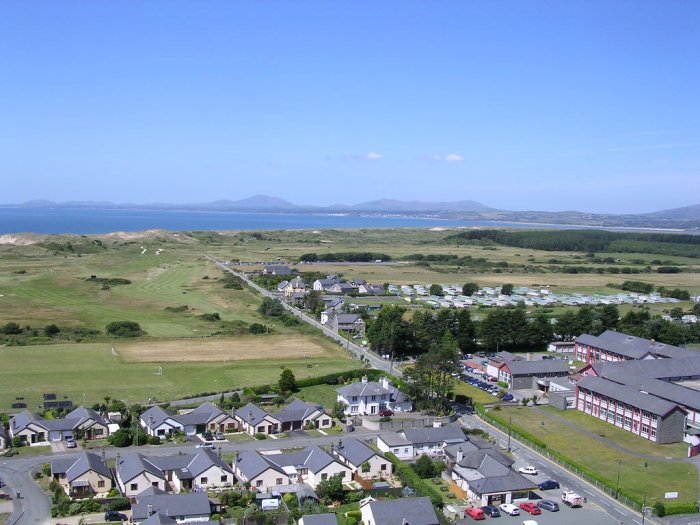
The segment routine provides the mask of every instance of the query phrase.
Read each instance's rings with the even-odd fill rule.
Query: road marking
[[[611,505],[604,500],[602,500],[599,502],[609,507],[611,507]]]
[[[613,511],[614,510],[621,514],[625,516],[626,516],[628,515],[624,512],[615,507],[613,507]]]
[[[637,520],[633,519],[634,522],[640,525],[642,525],[642,523]]]
[[[584,492],[591,495],[591,496],[595,496],[595,494],[589,491],[584,489],[583,492]]]

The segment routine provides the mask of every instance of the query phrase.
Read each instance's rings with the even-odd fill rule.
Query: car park
[[[546,490],[559,489],[560,485],[557,481],[549,479],[538,484],[539,489],[542,490]]]
[[[559,504],[551,500],[543,499],[545,500],[540,500],[537,504],[540,509],[542,509],[547,510],[551,512],[555,512],[559,511]]]
[[[533,515],[537,515],[541,514],[541,511],[537,504],[533,502],[527,501],[528,502],[524,502],[520,503],[519,507],[529,513]]]
[[[104,519],[105,522],[118,521],[127,521],[128,517],[124,514],[113,510],[105,512]]]
[[[499,505],[499,510],[502,512],[511,516],[515,516],[520,515],[520,511],[519,508],[514,505],[508,503],[504,503],[504,504]]]
[[[482,508],[482,509],[486,515],[490,516],[491,517],[500,517],[500,513],[499,508],[493,505],[487,505],[483,507]]]
[[[529,465],[524,467],[520,467],[518,470],[519,473],[527,475],[537,475],[538,473],[537,469],[533,466]]]
[[[484,520],[485,518],[485,514],[483,510],[481,508],[477,507],[469,507],[465,509],[466,514],[473,518],[475,520]]]

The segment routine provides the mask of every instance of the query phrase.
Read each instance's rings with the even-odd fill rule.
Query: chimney
[[[389,380],[387,377],[383,377],[380,379],[380,383],[383,388],[388,390],[390,385]]]
[[[150,502],[147,507],[148,511],[148,516],[150,516],[154,514],[153,506]]]
[[[456,459],[457,463],[461,462],[462,461],[464,456],[462,447],[459,447],[457,452]]]
[[[363,375],[361,379],[361,382],[365,384],[368,383],[368,377],[365,375]]]

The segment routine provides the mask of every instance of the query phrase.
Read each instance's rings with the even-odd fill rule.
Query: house
[[[413,497],[379,501],[370,497],[360,501],[361,520],[364,525],[438,525],[440,522],[429,497]]]
[[[574,352],[575,346],[575,341],[553,341],[555,342],[550,342],[547,348],[547,351],[557,353],[570,353]]]
[[[5,424],[0,423],[0,450],[5,449],[8,445],[8,441],[6,431],[4,425]]]
[[[263,275],[271,275],[280,276],[291,275],[292,273],[291,269],[285,265],[266,265],[263,269]]]
[[[221,409],[210,403],[204,403],[192,411],[184,414],[171,415],[158,406],[153,406],[143,413],[140,418],[140,423],[148,435],[164,437],[177,432],[183,432],[187,435],[193,435],[207,431],[229,433],[237,430],[238,424],[235,418]]]
[[[531,490],[537,490],[535,483],[512,469],[514,460],[510,457],[493,448],[491,444],[478,438],[460,444],[447,447],[445,453],[448,463],[452,483],[461,492],[465,499],[475,502],[476,506],[493,505],[512,502],[519,499],[527,499]]]
[[[354,314],[343,313],[333,308],[328,308],[321,313],[320,323],[337,332],[341,331],[363,335],[365,334],[366,324],[360,315]]]
[[[16,415],[10,421],[9,427],[10,437],[20,436],[25,445],[44,445],[50,442],[60,441],[67,437],[75,437],[79,439],[99,439],[109,436],[109,423],[94,410],[79,406],[64,417],[66,418],[49,420],[39,417],[28,411]]]
[[[567,377],[570,372],[568,361],[546,359],[548,360],[534,360],[530,361],[522,360],[505,360],[498,369],[498,380],[502,382],[508,383],[509,388],[516,390],[523,389],[538,389],[543,391],[547,391],[549,387],[549,378],[556,378]]]
[[[697,355],[697,351],[690,349],[681,348],[651,340],[608,330],[598,336],[583,334],[575,339],[575,359],[589,364],[599,361],[616,361],[689,357]]]
[[[236,454],[233,466],[235,474],[241,481],[248,482],[255,490],[263,492],[276,485],[306,483],[314,489],[322,481],[339,473],[344,481],[349,481],[352,476],[351,469],[342,464],[317,446],[313,445],[296,451],[287,452],[261,453],[242,451]]]
[[[135,523],[158,524],[167,524],[178,523],[209,522],[213,508],[208,496],[205,492],[198,492],[182,494],[166,494],[159,490],[148,490],[136,495],[136,503],[132,505],[132,516],[131,521]]]
[[[337,521],[336,514],[332,513],[322,513],[324,514],[303,515],[298,522],[298,525],[337,525]]]
[[[425,454],[431,457],[439,457],[443,455],[446,446],[465,442],[466,438],[460,427],[453,426],[425,428],[417,428],[405,429],[398,432],[377,437],[377,446],[381,452],[391,452],[402,460],[411,460],[421,455]]]
[[[84,451],[77,456],[66,458],[55,458],[51,460],[51,474],[54,480],[58,482],[70,498],[105,497],[112,487],[112,475],[103,458],[96,454]]]
[[[305,283],[301,277],[297,276],[289,282],[283,290],[286,299],[291,299],[295,293],[305,293],[306,291]]]
[[[124,495],[128,497],[135,496],[147,488],[153,487],[166,492],[180,492],[188,490],[205,490],[230,486],[235,482],[233,470],[218,456],[212,451],[205,449],[197,449],[197,453],[165,456],[153,456],[147,458],[139,454],[131,454],[118,459],[115,471],[117,484]]]
[[[341,309],[344,304],[343,298],[336,296],[325,296],[321,299],[323,299],[326,309],[332,309],[337,310]]]
[[[413,410],[412,402],[399,389],[392,385],[386,377],[381,378],[379,382],[369,381],[367,376],[363,376],[361,382],[343,386],[337,389],[337,401],[346,405],[345,415],[373,415],[378,414],[380,410],[389,409],[395,412],[409,412]]]
[[[578,381],[576,385],[576,408],[580,411],[608,422],[642,437],[660,444],[683,441],[687,412],[677,404],[658,397],[636,387],[621,384],[598,377],[588,376]]]
[[[240,430],[246,432],[251,435],[260,434],[275,434],[281,431],[282,422],[264,410],[252,403],[248,403],[236,411],[235,418]]]
[[[380,295],[385,293],[385,290],[383,286],[378,284],[370,284],[364,283],[362,284],[358,284],[358,290],[357,290],[359,294],[374,295]]]
[[[109,421],[92,409],[81,406],[79,406],[65,416],[64,420],[70,428],[76,438],[89,440],[94,439],[101,439],[109,436]]]
[[[280,422],[280,431],[285,432],[285,431],[305,429],[309,428],[318,429],[330,428],[333,424],[333,420],[331,416],[326,414],[322,406],[306,403],[296,398],[281,410],[270,415]]]
[[[341,294],[353,293],[357,291],[357,286],[345,281],[341,281],[333,284],[326,288],[325,287],[325,291],[332,293],[343,293]]]
[[[14,439],[15,437],[19,437],[25,446],[44,445],[48,445],[48,437],[49,431],[43,418],[39,418],[29,411],[23,411],[10,419],[8,430],[10,439]]]
[[[354,438],[347,438],[343,440],[339,439],[337,443],[331,444],[330,449],[331,455],[344,465],[350,468],[353,474],[364,479],[374,479],[386,477],[392,475],[392,465],[390,461],[370,447],[364,443]]]
[[[313,283],[312,287],[314,291],[327,291],[333,285],[341,282],[341,278],[336,275],[329,275],[324,279],[318,279]]]

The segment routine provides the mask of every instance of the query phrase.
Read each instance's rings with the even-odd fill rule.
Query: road
[[[392,365],[393,363],[385,361],[379,358],[366,349],[343,337],[322,324],[314,318],[284,302],[280,301],[286,310],[291,314],[321,331],[326,336],[338,342],[358,358],[363,357],[373,368],[388,372],[398,377],[402,376],[401,371]],[[277,300],[277,298],[272,292],[261,287],[255,283],[242,272],[238,272],[229,267],[222,262],[206,254],[206,258],[213,262],[223,270],[229,272],[243,280],[247,285],[256,291],[262,296]]]
[[[49,457],[37,458],[16,458],[0,461],[0,478],[6,483],[5,490],[13,497],[13,511],[6,521],[4,525],[32,525],[49,523],[51,504],[47,496],[34,481],[30,473],[52,459]],[[20,493],[20,499],[16,498],[16,493]]]

